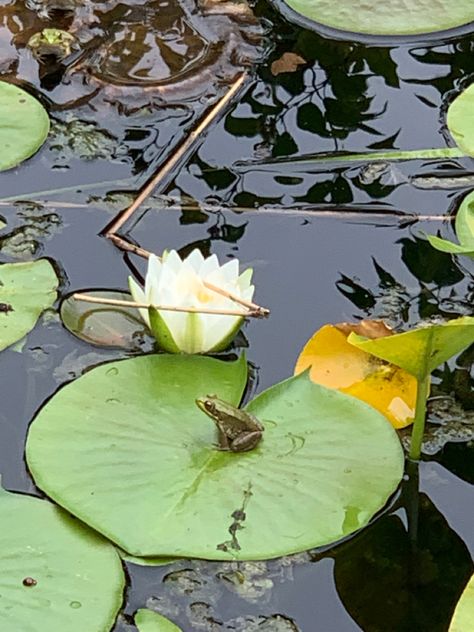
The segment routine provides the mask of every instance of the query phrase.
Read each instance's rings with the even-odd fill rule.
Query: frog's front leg
[[[231,449],[228,436],[226,434],[216,422],[216,426],[218,435],[218,442],[215,446],[218,450],[223,451],[230,451]]]

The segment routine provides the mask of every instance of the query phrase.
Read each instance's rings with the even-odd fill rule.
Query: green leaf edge
[[[182,630],[175,624],[167,618],[160,614],[145,608],[144,609],[140,609],[135,613],[134,620],[135,624],[140,632],[182,632]]]
[[[436,236],[425,234],[430,244],[436,249],[443,252],[453,254],[461,254],[469,256],[474,258],[474,251],[473,246],[464,246]]]
[[[49,116],[47,112],[38,99],[25,90],[15,84],[10,83],[12,82],[2,80],[0,83],[7,84],[20,91],[25,94],[28,99],[35,101],[38,105],[38,112],[41,112],[39,123],[38,126],[42,126],[41,134],[37,135],[41,142],[32,144],[25,154],[24,157],[19,160],[12,160],[9,162],[4,163],[4,166],[0,167],[0,172],[14,168],[30,158],[39,151],[45,142],[49,134],[51,124]]]

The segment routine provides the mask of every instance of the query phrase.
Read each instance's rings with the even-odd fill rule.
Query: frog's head
[[[51,28],[49,29],[43,29],[40,35],[43,42],[44,43],[53,45],[62,43],[66,39],[65,35],[71,37],[69,33],[68,33],[59,29]]]
[[[46,50],[46,52],[52,54],[56,52],[60,53],[64,56],[70,54],[72,44],[76,42],[75,37],[71,34],[69,32],[54,28],[46,28],[39,32],[34,34],[29,40],[27,45],[32,51],[37,53]]]
[[[198,407],[204,412],[211,417],[215,417],[217,413],[217,408],[216,403],[217,397],[214,395],[208,395],[202,398],[198,398],[195,400]]]

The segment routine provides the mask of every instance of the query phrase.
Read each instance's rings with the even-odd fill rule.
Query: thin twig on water
[[[167,311],[191,313],[197,313],[223,315],[241,316],[245,318],[250,317],[258,318],[261,317],[260,312],[253,310],[245,311],[239,310],[211,308],[189,307],[184,307],[160,305],[116,299],[111,299],[96,297],[85,294],[75,293],[72,297],[76,300],[90,303],[107,305],[121,307],[130,307],[140,309],[147,309],[151,307],[161,311]]]

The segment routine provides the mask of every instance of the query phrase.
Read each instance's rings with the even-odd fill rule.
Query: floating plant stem
[[[131,184],[136,182],[136,178],[134,177],[120,179],[100,181],[90,183],[73,185],[71,186],[43,190],[19,194],[2,198],[0,200],[1,204],[8,202],[15,202],[30,201],[34,198],[45,198],[62,193],[79,192],[97,189],[103,187]]]
[[[469,157],[460,147],[434,149],[377,151],[361,153],[345,154],[341,152],[320,153],[304,156],[294,160],[281,159],[265,161],[241,161],[234,163],[233,167],[238,171],[243,172],[258,168],[270,171],[283,167],[298,171],[300,166],[306,172],[311,172],[313,166],[318,170],[328,163],[340,163],[390,161],[421,160],[445,158],[458,158]]]

